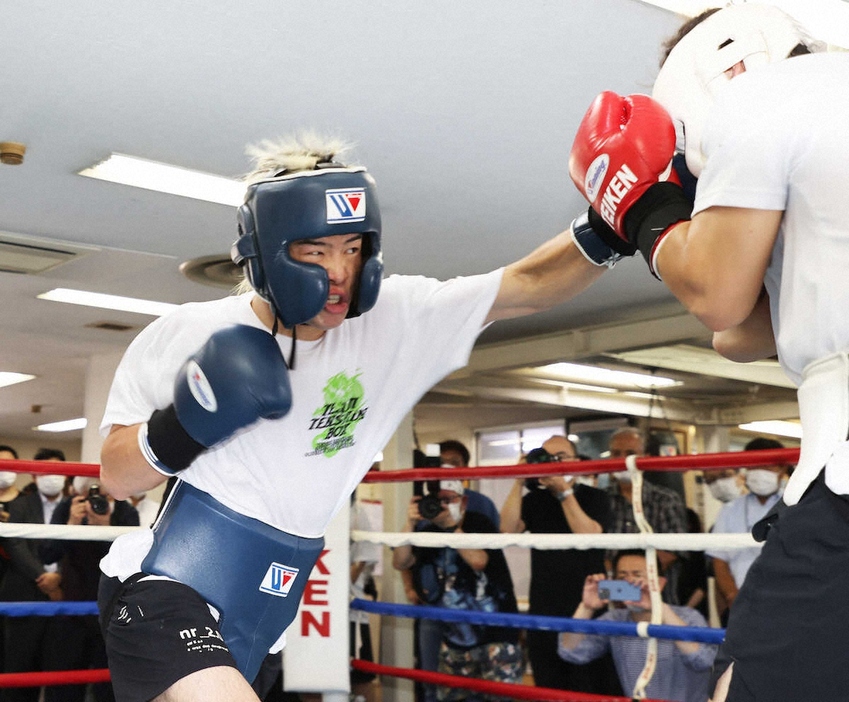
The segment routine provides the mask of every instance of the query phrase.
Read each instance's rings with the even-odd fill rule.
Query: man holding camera
[[[455,549],[450,547],[428,548],[405,545],[393,549],[393,566],[400,571],[412,570],[415,584],[420,600],[427,605],[459,610],[514,613],[518,612],[511,576],[502,551],[498,549]],[[503,627],[485,627],[460,623],[446,623],[440,650],[439,672],[494,681],[515,683],[521,680],[523,658],[518,643],[518,629]],[[413,496],[409,504],[407,518],[402,531],[420,531],[462,533],[496,533],[496,529],[489,519],[478,513],[465,510],[469,501],[460,480],[441,480],[424,496]],[[438,695],[439,701],[481,700],[486,698],[459,688],[439,688]]]
[[[549,475],[538,479],[516,480],[501,509],[502,532],[563,533],[585,534],[606,532],[610,519],[609,497],[601,490],[576,482],[573,476]],[[575,549],[551,550],[531,549],[531,568],[529,610],[531,614],[551,616],[569,616],[580,601],[585,576],[604,570],[604,551],[597,549],[579,550]],[[616,686],[605,682],[612,677],[604,674],[611,669],[603,662],[589,666],[577,666],[561,660],[557,655],[557,632],[537,630],[527,632],[528,651],[535,684],[541,687],[608,694],[620,694]],[[527,463],[572,462],[579,460],[574,444],[564,436],[553,436],[526,456]]]

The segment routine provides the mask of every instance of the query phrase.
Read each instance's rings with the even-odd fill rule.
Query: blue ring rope
[[[637,636],[637,624],[630,622],[615,622],[534,615],[479,612],[447,609],[438,607],[395,604],[356,599],[350,602],[351,609],[379,614],[415,618],[435,619],[443,621],[539,630],[563,631],[614,636]],[[12,617],[70,615],[75,616],[98,615],[96,602],[66,602],[10,602],[0,603],[0,615]],[[689,627],[662,625],[648,625],[648,635],[660,639],[681,640],[712,644],[720,644],[724,640],[725,630],[705,627]]]
[[[407,605],[352,599],[350,609],[379,614],[415,618],[434,619],[444,621],[537,630],[545,630],[614,636],[638,636],[636,623],[575,619],[563,617],[467,611],[420,605]],[[711,644],[720,644],[724,641],[725,630],[707,627],[659,625],[648,625],[648,635],[655,638],[688,641]]]
[[[78,616],[85,615],[98,615],[98,610],[96,602],[90,601],[59,601],[57,602],[0,602],[0,615],[12,617],[70,615]]]

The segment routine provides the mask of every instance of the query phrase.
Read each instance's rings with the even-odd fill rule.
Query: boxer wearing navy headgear
[[[700,16],[681,30],[655,83],[654,97],[607,95],[586,114],[573,151],[573,179],[594,207],[603,207],[620,239],[640,248],[652,268],[681,302],[714,332],[714,348],[732,360],[748,361],[775,356],[797,386],[803,437],[800,460],[785,489],[781,508],[754,526],[753,535],[766,542],[734,602],[720,659],[733,663],[722,676],[713,700],[802,702],[845,699],[849,693],[849,668],[844,664],[847,633],[844,596],[849,587],[849,409],[849,286],[845,273],[849,268],[849,138],[844,124],[849,110],[849,54],[823,53],[791,17],[774,7],[746,2]],[[689,168],[698,178],[692,212],[667,168],[675,149],[676,124]],[[624,114],[624,130],[609,119]]]
[[[258,168],[250,175],[233,256],[246,269],[246,291],[220,300],[184,305],[143,330],[129,347],[115,375],[103,422],[102,485],[118,499],[151,488],[172,476],[176,483],[153,529],[118,538],[101,565],[104,575],[100,603],[114,689],[119,702],[158,700],[257,700],[250,686],[267,652],[279,650],[331,518],[344,504],[404,416],[435,382],[466,363],[477,335],[488,322],[544,310],[581,292],[605,270],[590,263],[566,231],[521,260],[491,273],[442,282],[420,276],[391,276],[382,281],[380,213],[373,180],[363,168],[337,164],[338,145],[309,136],[289,142],[264,144],[254,152]],[[297,337],[299,352],[297,365],[286,367]],[[210,634],[199,639],[185,632],[208,630]]]
[[[354,317],[372,308],[376,302],[383,273],[380,239],[381,222],[374,181],[362,168],[349,168],[329,161],[315,171],[281,172],[275,177],[258,181],[249,186],[245,204],[238,209],[239,237],[233,247],[233,260],[246,268],[246,275],[252,286],[276,311],[286,329],[312,320],[328,302],[330,287],[327,271],[319,265],[295,260],[289,250],[289,245],[331,237],[360,235],[363,254],[362,266],[349,299],[334,304],[348,303],[346,317]]]

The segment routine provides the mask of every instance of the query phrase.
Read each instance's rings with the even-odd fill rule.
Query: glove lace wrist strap
[[[689,221],[692,213],[692,204],[678,184],[667,182],[651,185],[626,214],[623,224],[625,233],[630,241],[636,245],[647,262],[653,275],[659,278],[652,265],[652,254],[659,239],[674,225],[682,221]]]
[[[173,403],[163,410],[154,411],[147,423],[141,426],[139,433],[139,447],[146,460],[157,471],[168,476],[172,476],[188,467],[206,448],[191,437],[184,429],[177,416]]]

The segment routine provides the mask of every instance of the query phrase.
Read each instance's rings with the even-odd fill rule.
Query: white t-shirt
[[[720,95],[706,123],[702,142],[707,161],[698,183],[694,214],[713,206],[724,206],[785,211],[765,279],[779,358],[786,372],[798,385],[802,370],[812,361],[849,348],[849,122],[849,53],[824,53],[787,59],[734,78]]]
[[[750,533],[754,525],[764,517],[781,498],[780,492],[768,497],[763,505],[753,493],[742,495],[727,503],[721,508],[714,526],[711,531],[715,533]],[[714,550],[707,550],[706,555],[720,559],[728,563],[738,589],[742,586],[743,581],[749,569],[761,550],[761,546],[755,546],[751,548],[730,551]]]
[[[457,278],[445,282],[414,276],[392,276],[384,280],[377,305],[360,317],[349,319],[317,341],[297,341],[295,370],[290,372],[293,400],[291,412],[280,420],[261,420],[203,453],[179,476],[234,510],[292,534],[305,537],[320,537],[336,512],[346,501],[401,422],[427,390],[449,373],[465,365],[500,286],[502,270],[483,275]],[[172,403],[174,380],[181,365],[217,330],[239,323],[264,328],[250,307],[251,293],[210,302],[186,304],[151,324],[131,344],[117,369],[100,431],[107,434],[112,425],[130,425],[147,421],[152,412]],[[137,571],[151,544],[151,532],[136,532],[117,539],[101,565],[105,574],[125,578]],[[277,335],[285,359],[289,357],[291,338]]]

